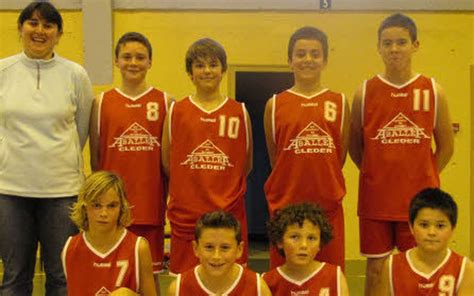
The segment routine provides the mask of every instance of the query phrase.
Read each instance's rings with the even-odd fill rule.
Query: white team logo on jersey
[[[424,128],[419,127],[401,112],[392,119],[392,120],[383,127],[379,129],[377,135],[371,139],[374,140],[379,140],[383,144],[419,144],[422,139],[430,139],[430,137],[424,132]]]
[[[310,122],[295,138],[290,140],[290,144],[283,150],[293,150],[295,154],[323,153],[332,153],[335,148],[334,141],[330,135],[314,122]]]
[[[222,171],[229,167],[234,167],[229,161],[229,157],[221,150],[210,140],[206,140],[191,152],[191,153],[187,155],[187,159],[180,164],[182,165],[189,166],[190,169],[215,170]]]
[[[93,262],[93,267],[98,268],[111,268],[111,263],[109,262],[102,262],[96,263],[98,262]]]
[[[135,151],[153,151],[155,147],[159,147],[160,143],[158,142],[157,137],[154,136],[138,123],[135,122],[118,137],[115,137],[115,142],[108,148],[117,148],[120,152]]]
[[[302,291],[290,291],[290,295],[293,296],[297,296],[310,295],[310,291],[309,290],[306,290]]]
[[[107,288],[103,287],[99,289],[95,294],[95,296],[106,296],[110,294],[111,293]]]

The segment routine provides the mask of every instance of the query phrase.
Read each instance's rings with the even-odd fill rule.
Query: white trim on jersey
[[[164,97],[164,101],[166,113],[168,112],[168,100],[169,102],[168,94],[165,92],[163,92]]]
[[[247,155],[249,152],[249,139],[250,137],[249,132],[249,128],[248,123],[249,125],[247,118],[247,110],[244,103],[241,103],[244,119],[244,123],[246,134],[246,149]]]
[[[399,85],[393,83],[389,81],[384,78],[383,78],[381,74],[378,74],[377,77],[383,82],[388,85],[398,89],[401,89],[410,84],[419,78],[421,74],[415,74],[414,77],[413,77],[404,83]]]
[[[239,268],[239,273],[233,283],[226,291],[221,294],[223,295],[227,295],[231,293],[237,286],[242,278],[244,271],[244,267],[243,267],[239,264],[233,263],[236,264]],[[201,288],[204,291],[209,295],[215,295],[215,293],[214,293],[208,289],[207,288],[201,280],[199,276],[198,269],[202,266],[200,265],[199,265],[194,268],[194,275],[196,279],[198,284]]]
[[[168,117],[168,140],[169,144],[171,144],[172,138],[172,132],[171,134],[172,126],[172,115],[174,107],[176,102],[173,101],[171,104]]]
[[[340,266],[337,266],[337,283],[336,281],[337,289],[337,296],[342,295],[341,292],[342,294],[341,288],[341,284],[342,272]]]
[[[287,281],[295,285],[300,286],[301,286],[310,280],[314,277],[324,268],[326,264],[325,262],[321,262],[321,265],[314,271],[305,278],[301,280],[296,280],[292,278],[288,275],[284,273],[281,267],[281,266],[276,268],[281,277],[282,277]]]
[[[66,279],[67,279],[66,259],[67,250],[72,239],[72,236],[70,236],[67,240],[65,244],[61,253],[61,258],[63,269]]]
[[[115,89],[118,93],[124,97],[133,101],[136,101],[147,94],[155,88],[150,86],[149,88],[140,94],[136,96],[132,96],[128,95],[123,92],[118,88],[115,88]]]
[[[103,259],[105,258],[117,249],[120,244],[122,243],[125,238],[127,234],[128,230],[124,229],[124,230],[121,236],[115,244],[111,249],[104,253],[101,252],[94,248],[91,243],[87,240],[86,233],[87,232],[83,232],[82,234],[82,237],[88,249],[94,254],[99,257]]]
[[[364,126],[364,116],[365,104],[366,90],[367,84],[367,80],[364,80],[362,89],[361,106],[360,114],[361,120],[361,128],[365,127]]]
[[[139,248],[140,242],[143,238],[139,236],[136,241],[135,248],[135,269],[136,287],[136,292],[138,293],[140,290],[140,263]]]
[[[456,293],[457,293],[462,282],[464,277],[465,268],[467,264],[467,257],[463,257],[463,261],[462,262],[460,271],[459,276],[457,280],[458,280],[458,282],[456,286]]]
[[[441,263],[434,269],[429,273],[426,273],[421,271],[416,268],[410,256],[411,252],[414,249],[409,249],[405,254],[406,259],[411,270],[415,273],[427,280],[431,279],[448,261],[452,255],[452,251],[449,249],[447,249],[447,253],[445,257]]]
[[[257,295],[260,296],[261,296],[261,279],[258,273],[256,273],[257,281],[256,280],[257,286]]]
[[[175,290],[176,294],[174,295],[179,296],[180,292],[180,286],[181,278],[181,274],[178,274],[176,278],[176,288]]]
[[[293,90],[289,89],[287,91],[298,96],[302,97],[306,99],[311,99],[322,94],[323,93],[329,90],[328,88],[325,88],[315,93],[308,96],[300,93]]]
[[[344,94],[345,93],[340,93],[342,99],[341,101],[342,107],[341,118],[340,129],[341,137],[343,137],[344,119],[346,111],[346,106],[345,101],[346,103],[346,98]]]
[[[387,259],[389,260],[388,265],[389,263],[389,278],[390,292],[392,296],[396,294],[394,292],[393,275],[393,255],[392,255]]]
[[[275,124],[275,120],[276,98],[276,94],[273,95],[272,108],[272,118],[271,116],[272,124],[272,131],[273,141],[275,145],[276,143],[276,135]]]
[[[392,253],[393,249],[389,251],[381,254],[372,254],[360,253],[361,256],[368,258],[381,258],[386,257],[390,255]]]
[[[436,128],[437,119],[438,115],[438,92],[434,78],[429,79],[431,80],[433,90],[434,94],[434,117],[433,128]]]
[[[227,97],[225,97],[224,101],[218,106],[215,108],[211,110],[206,110],[200,106],[193,100],[191,95],[187,98],[189,98],[190,102],[194,105],[199,109],[204,112],[208,114],[210,114],[218,110],[225,105],[225,103],[230,99]]]
[[[102,104],[104,96],[104,92],[101,92],[100,96],[99,97],[98,109],[97,123],[98,124],[97,128],[97,132],[98,136],[100,136],[101,118],[101,112]]]

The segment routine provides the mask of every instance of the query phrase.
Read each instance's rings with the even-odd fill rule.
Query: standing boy
[[[130,203],[132,207],[132,214],[133,224],[127,228],[137,235],[145,237],[150,243],[152,253],[154,274],[160,272],[163,267],[163,252],[165,203],[166,193],[164,185],[164,176],[161,169],[161,142],[163,123],[168,107],[168,99],[166,94],[159,90],[148,85],[146,81],[147,72],[151,68],[152,56],[152,48],[147,38],[140,33],[130,32],[123,35],[119,40],[115,49],[115,63],[121,73],[122,83],[120,88],[115,88],[99,95],[94,104],[90,138],[91,164],[93,170],[107,170],[115,172],[123,178]]]
[[[203,215],[196,223],[195,235],[195,239],[192,243],[194,255],[199,259],[200,264],[177,276],[176,280],[172,282],[168,290],[168,296],[192,295],[196,296],[217,295],[240,296],[270,296],[271,294],[265,282],[254,272],[236,263],[236,260],[242,256],[244,247],[241,235],[240,224],[232,214],[221,211],[214,211]]]
[[[377,295],[424,295],[428,296],[449,295],[474,295],[474,263],[467,258],[460,255],[449,249],[448,245],[452,237],[457,220],[457,205],[451,196],[437,188],[427,188],[418,193],[411,202],[409,213],[409,225],[417,246],[405,252],[390,256],[385,265],[380,288]]]
[[[213,39],[205,38],[192,43],[186,54],[186,70],[196,88],[196,93],[172,105],[165,121],[162,155],[164,168],[170,178],[169,188],[170,192],[169,210],[167,214],[171,224],[172,237],[169,269],[173,273],[180,273],[198,264],[198,259],[189,255],[193,253],[192,243],[195,223],[203,213],[219,209],[232,213],[241,222],[244,245],[244,253],[239,262],[245,263],[247,258],[247,227],[244,200],[246,188],[246,177],[252,166],[252,145],[250,120],[244,105],[221,94],[219,89],[220,83],[227,69],[226,54],[224,48]]]
[[[272,171],[265,185],[265,191],[271,214],[291,203],[304,202],[318,203],[325,211],[333,228],[334,239],[318,253],[318,260],[329,262],[335,265],[344,266],[344,221],[342,199],[346,192],[342,170],[347,150],[349,118],[348,104],[343,94],[330,91],[321,85],[321,74],[327,63],[328,55],[328,43],[326,34],[315,27],[304,27],[299,29],[291,36],[288,47],[288,63],[294,74],[295,83],[293,87],[269,99],[265,107],[264,122],[266,140]],[[284,263],[284,260],[273,247],[270,253],[270,267],[274,268]]]
[[[439,173],[447,164],[453,152],[453,135],[445,96],[440,86],[432,79],[413,72],[411,65],[412,56],[419,48],[416,25],[411,18],[401,14],[394,14],[383,21],[378,30],[378,50],[385,65],[385,72],[364,82],[354,96],[352,112],[350,153],[353,160],[360,170],[358,213],[360,221],[360,235],[361,253],[368,258],[366,274],[366,295],[370,295],[382,269],[384,260],[396,246],[402,252],[416,245],[409,229],[407,213],[410,200],[420,189],[427,187],[439,187]],[[437,148],[433,154],[432,147],[433,138]]]

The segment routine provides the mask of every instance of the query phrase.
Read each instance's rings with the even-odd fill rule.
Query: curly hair
[[[312,203],[306,202],[305,203],[291,204],[280,210],[275,214],[268,224],[268,235],[273,245],[277,248],[279,253],[284,257],[284,251],[277,246],[283,241],[283,238],[289,226],[297,224],[300,228],[303,226],[305,219],[312,223],[320,229],[320,238],[321,246],[326,245],[333,238],[332,231],[332,226],[328,223],[326,215],[320,206]]]
[[[86,207],[94,203],[110,189],[114,189],[120,200],[120,214],[117,222],[118,226],[126,227],[130,225],[131,219],[130,208],[127,199],[123,181],[118,175],[108,171],[97,171],[87,177],[80,189],[77,202],[72,205],[70,218],[82,231],[89,231],[89,226]]]

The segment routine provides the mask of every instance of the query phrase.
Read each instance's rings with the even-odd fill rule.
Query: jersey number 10
[[[220,115],[219,118],[219,136],[222,137],[228,136],[226,137],[233,139],[237,139],[239,131],[240,121],[239,117],[234,117],[232,116],[228,118],[224,115]]]

